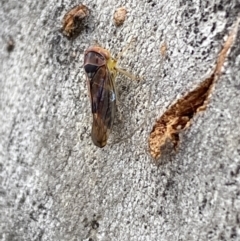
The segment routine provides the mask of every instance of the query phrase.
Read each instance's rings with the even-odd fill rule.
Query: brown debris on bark
[[[89,10],[85,5],[81,4],[77,6],[76,6],[69,11],[64,15],[62,23],[63,24],[62,31],[63,29],[63,34],[70,38],[75,36],[79,34],[83,28],[84,21],[89,15]]]
[[[117,27],[123,24],[126,18],[127,11],[125,7],[121,7],[117,9],[116,10],[114,14],[114,19],[113,17],[114,22]]]
[[[151,155],[154,159],[158,159],[161,155],[161,150],[164,146],[169,139],[174,145],[176,149],[179,145],[179,132],[185,129],[190,126],[191,120],[197,113],[206,109],[209,100],[209,96],[212,91],[213,87],[220,77],[223,65],[228,55],[229,50],[233,46],[237,33],[239,23],[239,19],[238,19],[224,44],[222,49],[218,56],[215,67],[212,74],[206,79],[195,89],[180,99],[167,110],[156,122],[150,134],[148,142],[149,142],[149,150]]]

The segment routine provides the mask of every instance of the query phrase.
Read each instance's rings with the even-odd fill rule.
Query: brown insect
[[[86,17],[88,17],[89,14],[89,10],[85,5],[81,4],[77,6],[76,6],[66,13],[63,18],[63,25],[62,30],[63,28],[63,33],[68,37],[72,37],[80,33],[81,29],[82,31],[84,21]]]
[[[93,118],[92,129],[91,134],[93,143],[97,146],[101,148],[107,144],[107,140],[112,127],[115,115],[116,110],[117,96],[116,94],[115,79],[118,71],[119,72],[124,74],[132,79],[136,79],[137,78],[126,72],[117,66],[117,61],[120,57],[120,54],[116,60],[111,55],[109,51],[101,47],[96,46],[92,46],[87,49],[85,53],[84,60],[84,68],[87,78],[89,94],[91,102],[91,106]]]

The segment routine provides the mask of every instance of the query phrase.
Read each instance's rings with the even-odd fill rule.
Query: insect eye
[[[89,63],[93,65],[101,66],[105,64],[105,59],[102,55],[92,51],[88,53],[85,56],[85,61],[84,59],[85,64],[89,64]]]
[[[90,79],[91,78],[92,78],[96,72],[99,67],[99,66],[94,65],[90,64],[88,64],[84,66],[85,71]]]

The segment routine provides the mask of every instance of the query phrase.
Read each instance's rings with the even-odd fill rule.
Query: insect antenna
[[[120,73],[135,81],[139,81],[141,78],[132,74],[125,70],[121,68],[117,67],[116,66],[116,70]]]
[[[134,41],[135,39],[133,36],[130,41],[121,52],[119,52],[117,56],[116,61],[120,61],[119,60],[122,56],[130,47]]]

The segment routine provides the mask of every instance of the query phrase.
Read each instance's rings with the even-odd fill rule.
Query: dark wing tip
[[[95,139],[92,137],[92,140],[95,145],[100,148],[104,148],[102,147],[106,146],[107,142],[105,141],[99,141]]]
[[[92,131],[91,134],[92,140],[95,145],[101,148],[103,148],[107,143],[108,135],[109,131],[106,126],[102,123],[101,119],[99,119],[95,117],[93,117]]]

